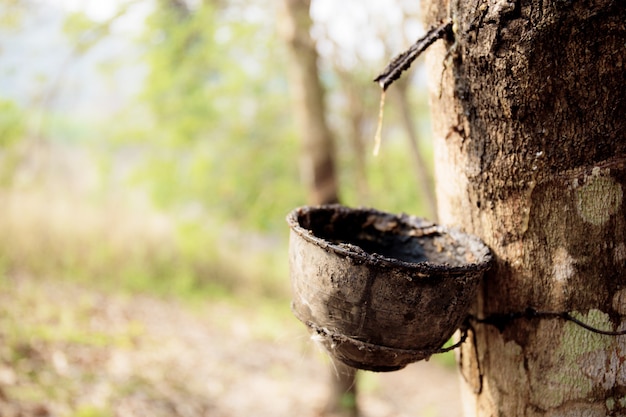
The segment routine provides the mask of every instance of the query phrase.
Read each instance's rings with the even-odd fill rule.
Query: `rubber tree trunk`
[[[626,3],[618,1],[503,0],[467,1],[423,0],[426,27],[453,16],[454,39],[436,43],[426,55],[430,73],[439,214],[442,223],[458,225],[479,236],[494,250],[496,265],[484,280],[472,313],[476,316],[502,319],[496,325],[473,322],[474,330],[461,351],[460,362],[466,416],[626,416],[626,338],[595,334],[561,318],[538,316],[508,320],[506,314],[524,312],[528,307],[543,311],[570,312],[587,323],[606,330],[626,329],[626,207],[623,196],[626,183]]]
[[[335,166],[334,143],[325,115],[324,90],[319,77],[317,64],[318,56],[314,42],[310,35],[311,21],[309,13],[311,0],[283,0],[280,21],[280,31],[288,47],[290,58],[290,85],[294,99],[294,110],[299,131],[302,141],[301,172],[308,189],[310,204],[326,204],[338,202],[338,184]],[[331,416],[352,417],[359,416],[356,401],[356,370],[335,360],[330,367],[330,395],[323,414]]]

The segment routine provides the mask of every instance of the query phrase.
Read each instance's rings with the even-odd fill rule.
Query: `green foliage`
[[[120,326],[100,327],[93,321],[94,313],[99,309],[96,297],[91,294],[82,294],[74,298],[71,304],[58,302],[60,289],[9,280],[2,274],[0,278],[1,300],[4,312],[0,317],[0,360],[5,370],[11,369],[9,378],[14,378],[16,382],[2,385],[2,411],[13,415],[10,405],[27,410],[40,404],[65,404],[72,408],[72,414],[60,414],[76,416],[99,416],[112,415],[106,408],[79,404],[86,388],[95,386],[101,379],[102,363],[84,361],[85,353],[90,352],[96,357],[105,358],[109,349],[130,349],[137,338],[143,336],[144,328],[137,322],[124,323]],[[85,371],[78,375],[75,371],[77,362],[71,360],[71,355],[80,355]],[[39,413],[23,411],[28,415],[35,415]]]
[[[155,227],[164,220],[151,210],[137,213],[132,205],[116,202],[114,206],[70,198],[64,202],[55,201],[52,195],[40,195],[36,193],[16,193],[0,193],[0,199],[3,203],[3,214],[0,218],[0,272],[12,275],[51,276],[77,281],[109,291],[137,293],[148,292],[165,296],[172,296],[191,301],[230,295],[284,298],[288,291],[285,257],[286,251],[284,234],[281,238],[271,238],[258,233],[241,231],[235,226],[228,227],[208,221],[178,220],[170,226]]]
[[[263,3],[241,4],[234,2],[219,5],[203,3],[192,9],[177,6],[179,2],[161,1],[148,21],[146,58],[150,69],[141,98],[150,110],[150,124],[153,130],[141,136],[149,140],[146,153],[151,156],[135,178],[149,187],[160,207],[182,209],[192,204],[219,222],[236,222],[241,228],[274,232],[284,227],[284,215],[292,208],[306,202],[306,191],[300,186],[297,166],[298,140],[291,121],[292,115],[284,70],[286,62],[281,43],[270,24],[272,16],[266,15],[256,20],[240,18]],[[352,205],[372,205],[384,209],[419,214],[424,212],[408,154],[406,142],[392,141],[386,143],[380,158],[368,161],[369,198],[364,200],[355,194],[356,171],[353,164],[354,153],[346,143],[346,130],[339,128],[338,133],[342,201]],[[366,99],[363,118],[375,118],[378,90],[366,76],[368,85],[355,86]],[[332,105],[330,119],[341,116],[340,126],[346,126],[349,114],[336,105]],[[342,95],[341,82],[328,82],[333,94]],[[325,79],[334,80],[332,73],[325,73]],[[371,151],[368,145],[365,151],[369,157]],[[388,106],[387,112],[393,112],[393,106]]]
[[[63,28],[64,32],[70,36],[79,36],[83,34],[92,30],[96,24],[93,20],[88,17],[83,13],[69,13],[65,19]]]
[[[93,20],[84,13],[80,12],[69,13],[65,19],[63,27],[63,31],[69,38],[73,40],[73,54],[78,55],[85,54],[93,47],[97,45],[111,35],[112,25],[116,22],[118,18],[123,17],[133,5],[137,4],[140,0],[131,0],[120,3],[115,14],[109,18],[102,21]]]
[[[179,6],[177,2],[161,1],[148,21],[146,59],[150,68],[141,97],[150,110],[152,131],[143,136],[150,141],[146,146],[151,156],[136,177],[149,186],[155,199],[164,208],[180,208],[192,204],[222,222],[235,220],[244,227],[265,230],[274,230],[282,224],[285,212],[304,198],[299,190],[297,168],[292,159],[297,150],[297,141],[291,124],[285,77],[282,71],[284,58],[278,48],[273,47],[274,35],[266,23],[237,19],[249,5],[218,6],[204,2],[192,10]]]
[[[27,2],[23,0],[0,0],[0,26],[3,27],[13,29],[18,28],[25,14],[27,14]]]
[[[307,192],[300,183],[298,166],[299,142],[292,121],[293,115],[285,73],[286,55],[275,31],[273,3],[266,0],[215,2],[190,2],[158,0],[137,40],[146,74],[138,96],[116,115],[98,115],[99,124],[62,112],[42,109],[45,122],[37,131],[40,142],[53,150],[57,145],[87,149],[102,173],[101,183],[88,193],[88,204],[108,201],[113,196],[122,199],[147,192],[152,201],[172,222],[172,233],[164,240],[126,226],[125,216],[134,209],[124,204],[111,216],[105,206],[102,222],[82,219],[83,205],[72,206],[70,218],[56,219],[49,208],[54,201],[44,201],[36,220],[25,209],[0,218],[0,261],[8,272],[16,270],[43,275],[66,276],[128,290],[193,297],[206,294],[245,293],[284,297],[288,291],[286,257],[287,228],[283,218],[292,208],[306,203]],[[379,67],[375,64],[337,75],[328,62],[320,66],[327,87],[329,116],[338,140],[338,167],[342,202],[349,205],[366,205],[389,211],[416,214],[423,212],[405,141],[397,127],[392,103],[387,106],[381,155],[371,157],[373,128],[360,131],[366,162],[364,175],[356,169],[356,157],[349,138],[351,123],[350,100],[346,100],[347,76],[361,106],[361,125],[372,125],[377,113],[379,91],[369,74]],[[0,102],[0,171],[4,186],[9,184],[16,169],[32,156],[8,152],[27,135],[26,112],[40,109],[22,109],[8,100]],[[84,59],[94,46],[115,35],[116,22],[135,2],[127,0],[107,21],[94,21],[80,12],[67,17],[63,30],[73,44],[70,60]],[[357,191],[357,180],[366,177],[370,192],[365,197]],[[43,169],[36,178],[49,181]]]
[[[147,34],[148,48],[146,57],[150,70],[145,84],[144,97],[155,117],[155,121],[165,137],[160,139],[171,145],[188,144],[200,140],[210,129],[209,120],[215,120],[216,113],[211,95],[211,84],[220,76],[216,71],[215,64],[217,56],[211,41],[211,33],[214,29],[213,9],[209,4],[201,6],[199,11],[194,13],[174,7],[178,2],[161,1],[147,23],[149,28]]]
[[[20,151],[16,146],[23,138],[26,132],[25,112],[12,101],[0,99],[0,186],[5,186],[9,185],[20,161]]]
[[[25,133],[25,115],[23,110],[19,108],[15,102],[4,99],[0,99],[0,149],[5,149],[13,145],[21,139]]]
[[[107,407],[103,408],[89,405],[85,405],[83,406],[79,406],[77,410],[74,413],[72,417],[108,417],[113,415],[113,412]]]

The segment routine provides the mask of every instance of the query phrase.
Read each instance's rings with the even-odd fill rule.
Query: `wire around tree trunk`
[[[596,334],[611,336],[621,336],[626,335],[626,330],[610,331],[598,329],[572,316],[571,312],[558,312],[540,311],[529,307],[523,312],[518,312],[502,314],[492,314],[482,318],[471,315],[468,316],[468,320],[478,323],[492,325],[496,327],[501,331],[513,320],[524,318],[526,319],[541,318],[560,318],[564,320],[572,322],[581,327]]]

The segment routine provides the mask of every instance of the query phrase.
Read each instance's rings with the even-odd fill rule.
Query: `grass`
[[[189,309],[186,300],[165,300],[150,295],[103,292],[86,284],[42,277],[0,275],[0,415],[52,415],[63,417],[86,415],[129,415],[120,409],[150,407],[145,415],[170,416],[207,415],[205,410],[218,400],[207,387],[207,381],[220,388],[222,379],[245,378],[248,371],[266,375],[263,379],[279,378],[289,380],[292,363],[300,364],[303,359],[298,349],[310,348],[305,330],[290,316],[288,304],[259,299],[253,303],[240,298],[213,299]],[[172,411],[172,407],[193,407],[194,412]]]
[[[144,293],[172,299],[199,316],[207,317],[207,304],[212,327],[218,334],[229,334],[241,326],[246,337],[257,342],[289,346],[302,345],[301,349],[313,350],[303,327],[290,314],[286,239],[257,236],[211,223],[177,224],[156,211],[140,210],[115,202],[104,204],[43,193],[0,193],[4,211],[0,219],[0,349],[0,415],[37,415],[39,406],[61,417],[113,416],[121,405],[138,401],[155,404],[159,402],[183,404],[194,403],[198,408],[207,407],[207,399],[197,395],[184,376],[170,377],[166,370],[155,376],[148,367],[120,377],[102,365],[110,367],[116,352],[133,357],[131,352],[140,351],[149,356],[161,343],[138,320],[115,320],[115,314],[107,311],[109,303],[121,300],[128,305]],[[376,377],[362,372],[358,383],[365,393],[380,390]],[[278,362],[264,370],[277,378],[290,378],[289,368]],[[433,357],[439,362],[441,357],[452,358],[452,353]],[[72,288],[89,290],[72,292]]]
[[[274,239],[269,244],[245,245],[252,234],[238,231],[225,238],[219,225],[179,224],[176,220],[144,207],[140,211],[115,200],[102,205],[72,197],[29,192],[11,193],[3,192],[0,196],[4,209],[0,222],[0,272],[59,277],[92,285],[105,290],[134,293],[146,292],[189,301],[233,295],[283,298],[287,295],[286,242]]]
[[[91,358],[103,355],[112,348],[128,349],[132,347],[135,339],[143,333],[141,327],[132,322],[119,327],[101,326],[93,320],[93,311],[99,304],[92,294],[89,299],[78,297],[71,303],[60,303],[62,287],[52,288],[38,285],[36,281],[13,281],[4,276],[0,280],[2,288],[0,299],[3,308],[0,317],[0,392],[4,398],[10,398],[13,405],[18,405],[24,412],[30,405],[35,408],[40,404],[69,404],[71,409],[64,414],[70,417],[84,415],[112,415],[103,408],[84,407],[74,403],[74,398],[80,398],[84,386],[98,382],[98,363]],[[70,357],[86,357],[85,352],[89,352],[90,364],[83,364],[87,370],[79,376],[74,371],[76,364]],[[0,410],[7,412],[5,404],[0,404]],[[97,412],[102,414],[87,414]]]
[[[0,194],[4,210],[0,220],[0,276],[25,274],[36,277],[51,277],[70,281],[111,293],[132,295],[146,293],[178,300],[189,306],[200,308],[208,302],[223,302],[238,306],[253,306],[259,314],[255,318],[255,331],[270,338],[275,336],[280,323],[292,319],[289,309],[289,286],[286,233],[280,238],[262,236],[209,222],[183,223],[147,207],[133,207],[118,201],[92,201],[42,192],[5,192]],[[15,338],[31,337],[52,342],[90,343],[104,346],[128,342],[129,336],[124,333],[113,336],[99,332],[82,333],[81,315],[88,316],[88,311],[66,311],[60,306],[47,306],[52,310],[46,311],[43,306],[34,306],[32,312],[40,319],[37,325],[25,326]],[[455,365],[453,352],[436,356],[432,359],[449,366]],[[19,327],[8,325],[19,317],[4,317],[3,327],[17,333]],[[22,302],[36,304],[27,298]]]
[[[135,351],[139,342],[148,351],[152,336],[146,336],[142,323],[131,320],[98,322],[98,317],[107,316],[107,299],[114,297],[128,304],[143,294],[169,299],[201,314],[210,303],[212,314],[224,314],[221,323],[226,331],[240,311],[256,311],[250,319],[255,337],[261,340],[274,340],[281,337],[281,323],[291,318],[287,294],[289,287],[286,266],[286,242],[271,240],[272,245],[246,245],[246,234],[238,231],[223,236],[217,225],[181,224],[145,206],[140,210],[117,200],[106,203],[38,190],[17,192],[0,192],[3,214],[0,218],[0,380],[0,415],[36,415],[50,409],[61,417],[104,416],[116,415],[109,406],[111,402],[131,401],[137,393],[157,399],[164,395],[155,388],[161,386],[171,390],[167,402],[189,397],[181,382],[144,377],[141,373],[117,380],[112,375],[103,380],[100,359],[110,362],[111,351]],[[74,296],[65,294],[66,288],[85,288]],[[105,402],[92,398],[100,389]]]

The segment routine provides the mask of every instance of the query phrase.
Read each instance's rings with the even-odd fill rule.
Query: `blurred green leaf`
[[[0,99],[0,148],[7,148],[19,141],[24,136],[25,130],[25,116],[23,110],[21,109],[12,101]]]

